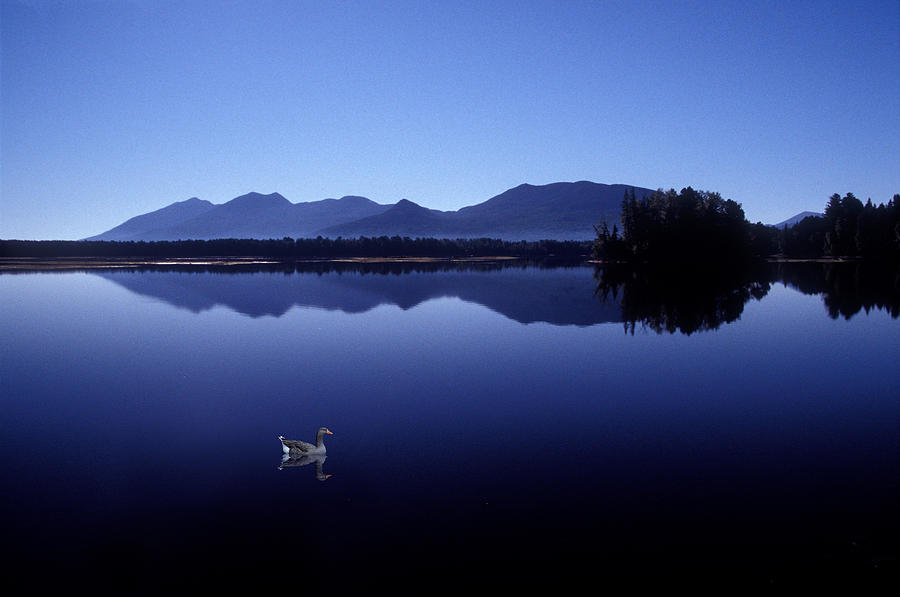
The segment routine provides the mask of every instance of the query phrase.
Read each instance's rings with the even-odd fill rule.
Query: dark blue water
[[[78,587],[117,592],[234,588],[321,587],[336,594],[384,585],[400,592],[454,588],[565,588],[587,578],[594,586],[660,584],[758,587],[845,583],[855,586],[896,584],[900,522],[900,326],[895,299],[838,296],[827,275],[807,285],[783,270],[758,287],[726,290],[697,327],[676,318],[705,307],[636,302],[634,289],[601,300],[592,268],[422,268],[365,271],[108,270],[0,275],[0,391],[2,395],[2,506],[4,583],[22,589]],[[329,426],[326,481],[317,480],[315,465],[281,467],[279,435],[311,441],[319,426]]]

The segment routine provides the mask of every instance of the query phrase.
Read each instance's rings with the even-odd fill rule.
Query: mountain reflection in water
[[[145,267],[133,270],[90,270],[95,274],[135,293],[198,313],[221,305],[250,317],[282,316],[294,307],[316,308],[360,314],[382,305],[394,305],[406,310],[432,299],[450,297],[484,306],[519,323],[586,326],[615,322],[623,323],[628,334],[638,327],[661,333],[711,331],[739,319],[747,302],[764,298],[773,284],[780,283],[808,294],[820,294],[830,318],[850,318],[861,310],[884,309],[894,318],[900,317],[900,274],[897,269],[862,263],[763,263],[748,267],[711,270],[694,267],[679,269],[636,268],[619,265],[593,268],[589,266],[547,267],[524,262],[475,264],[415,263],[342,264],[335,263],[194,267]]]
[[[520,323],[546,322],[551,324],[584,326],[620,321],[618,305],[612,302],[600,304],[592,297],[589,267],[540,267],[533,264],[462,264],[458,265],[419,263],[341,264],[337,263],[271,267],[182,269],[164,268],[143,268],[139,270],[97,270],[92,272],[137,294],[156,298],[177,307],[199,312],[221,305],[251,317],[282,316],[295,306],[340,311],[347,313],[363,313],[381,305],[394,305],[406,310],[433,299],[451,297],[481,305]]]

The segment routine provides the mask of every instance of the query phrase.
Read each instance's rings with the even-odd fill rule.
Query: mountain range
[[[263,194],[251,192],[219,205],[195,198],[173,203],[156,211],[136,216],[107,231],[83,240],[134,241],[234,238],[300,238],[320,236],[334,238],[393,236],[449,238],[497,238],[510,241],[551,239],[560,240],[589,240],[595,237],[594,225],[605,221],[610,224],[619,223],[621,203],[626,191],[633,189],[638,199],[652,193],[651,189],[621,184],[609,185],[585,181],[538,185],[522,184],[480,203],[452,211],[431,210],[404,198],[394,204],[380,204],[362,196],[352,196],[293,204],[279,193]],[[814,212],[803,212],[775,225],[780,228],[792,226],[807,216],[822,216]]]
[[[618,222],[622,200],[626,190],[633,189],[639,198],[652,193],[650,189],[620,184],[607,185],[586,181],[537,185],[522,184],[480,203],[452,211],[432,210],[405,199],[393,204],[380,204],[363,197],[353,196],[294,204],[278,193],[264,194],[252,192],[219,205],[196,198],[174,203],[158,210],[134,217],[112,229],[84,240],[136,241],[231,238],[276,238],[386,236],[457,238],[489,237],[515,241],[548,239],[569,240],[588,240],[595,236],[594,225],[603,221]]]

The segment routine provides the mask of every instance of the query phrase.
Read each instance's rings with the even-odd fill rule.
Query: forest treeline
[[[290,238],[262,240],[252,239],[185,240],[177,241],[56,241],[0,240],[0,257],[206,257],[211,256],[234,257],[267,257],[287,259],[304,259],[358,257],[431,257],[452,258],[506,256],[537,258],[546,257],[583,258],[591,253],[591,241],[561,241],[551,240],[514,242],[488,238],[458,239],[413,238],[396,236],[345,238],[319,238]]]
[[[887,204],[874,205],[869,198],[865,204],[851,193],[847,193],[843,198],[837,194],[832,195],[826,205],[823,218],[807,217],[792,227],[779,231],[779,246],[784,255],[800,257],[836,256],[861,257],[867,259],[900,261],[900,194],[895,194]]]
[[[621,231],[616,223],[612,228],[605,222],[595,227],[597,235],[592,248],[593,258],[604,261],[647,262],[699,261],[706,262],[740,261],[755,257],[783,256],[801,258],[836,257],[859,257],[869,260],[900,261],[900,193],[886,203],[875,206],[870,199],[864,204],[850,192],[843,198],[836,194],[828,200],[823,218],[809,216],[794,226],[783,229],[747,221],[741,205],[712,191],[697,191],[688,186],[679,192],[659,190],[641,199],[636,198],[633,189],[624,195],[621,213]]]

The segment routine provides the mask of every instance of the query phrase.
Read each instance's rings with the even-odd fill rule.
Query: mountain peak
[[[117,226],[101,234],[90,237],[84,240],[98,240],[119,241],[141,239],[146,232],[179,224],[213,210],[216,206],[210,202],[195,197],[186,200],[174,202],[157,210],[136,216]]]
[[[771,225],[779,229],[792,227],[807,217],[813,217],[820,218],[825,217],[823,213],[808,211],[803,211],[783,221],[773,225]]]
[[[208,205],[210,206],[215,205],[210,202],[206,200],[199,199],[198,197],[192,197],[188,199],[180,202],[176,202],[177,205],[193,206]]]
[[[371,204],[376,203],[373,201],[365,197],[361,196],[348,195],[340,198],[338,201],[349,204]]]
[[[251,192],[228,201],[225,205],[246,206],[279,205],[291,205],[289,201],[280,194],[276,192],[266,195],[256,192]]]
[[[404,198],[400,200],[390,208],[389,212],[401,214],[412,214],[441,213],[436,210],[429,209],[407,199]]]

